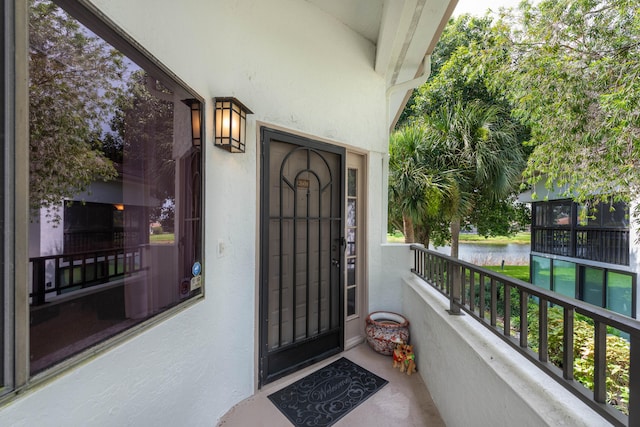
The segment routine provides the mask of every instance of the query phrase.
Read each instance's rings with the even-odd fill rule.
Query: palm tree
[[[402,218],[403,232],[407,243],[415,242],[416,227],[422,229],[420,235],[427,239],[423,244],[428,245],[428,224],[425,220],[432,217],[438,213],[441,201],[446,190],[446,182],[429,161],[430,151],[425,147],[426,136],[424,127],[414,124],[402,128],[391,135],[389,150],[390,154],[389,165],[389,198],[390,210]]]
[[[460,102],[450,105],[446,105],[433,113],[424,117],[424,123],[429,146],[436,147],[442,154],[439,159],[441,170],[450,171],[450,176],[453,182],[446,195],[443,207],[450,220],[451,234],[451,256],[458,257],[459,236],[461,221],[471,213],[480,198],[486,198],[491,201],[502,200],[515,190],[525,165],[525,156],[519,140],[516,125],[510,121],[499,107],[475,101],[465,104]]]

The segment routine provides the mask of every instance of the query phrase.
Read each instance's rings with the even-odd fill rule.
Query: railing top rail
[[[449,262],[461,265],[467,269],[475,272],[479,272],[488,277],[524,290],[529,294],[543,299],[554,304],[559,305],[565,308],[572,309],[579,313],[591,318],[595,321],[601,322],[620,330],[640,337],[640,321],[586,302],[571,298],[518,279],[510,277],[500,273],[489,270],[468,262],[428,249],[421,245],[412,244],[409,248],[419,251],[441,257]]]

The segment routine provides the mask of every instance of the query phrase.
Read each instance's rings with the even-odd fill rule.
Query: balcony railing
[[[450,314],[468,314],[490,330],[594,409],[614,425],[631,426],[640,425],[640,322],[625,316],[537,287],[533,285],[412,244],[414,255],[414,265],[411,271],[445,295],[450,300]],[[623,411],[607,402],[607,334],[614,331],[629,343],[628,399]],[[577,317],[593,325],[593,361],[592,391],[574,379],[574,321]],[[551,310],[562,310],[561,361],[556,365],[549,360],[550,343],[549,338]],[[529,335],[532,331],[538,334],[537,342],[529,342]],[[529,320],[538,324],[537,328],[529,326]]]
[[[595,261],[625,265],[629,265],[629,229],[589,228],[568,228],[534,227],[532,231],[532,242],[531,249],[535,252],[545,253],[578,258]]]
[[[107,283],[117,278],[139,272],[143,269],[143,245],[129,248],[120,248],[70,253],[30,258],[32,273],[32,286],[30,292],[31,305],[36,306],[44,304],[56,296]]]

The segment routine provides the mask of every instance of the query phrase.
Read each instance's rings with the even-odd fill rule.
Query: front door
[[[344,246],[343,225],[344,210],[343,195],[343,172],[345,168],[345,150],[339,147],[262,127],[261,204],[260,340],[260,386],[312,363],[342,351],[344,335],[343,329],[344,317],[343,268]]]

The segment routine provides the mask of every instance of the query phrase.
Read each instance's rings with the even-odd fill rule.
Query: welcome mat
[[[345,358],[342,358],[310,374],[304,378],[268,396],[268,397],[285,416],[297,427],[309,426],[320,427],[332,425],[387,384],[387,381]]]

